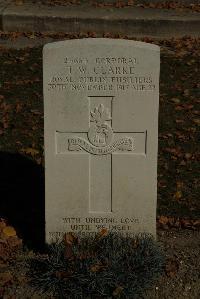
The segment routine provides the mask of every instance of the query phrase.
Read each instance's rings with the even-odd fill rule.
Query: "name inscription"
[[[68,90],[73,92],[77,92],[82,90],[93,91],[124,91],[130,89],[137,91],[152,91],[156,89],[156,86],[150,74],[142,74],[138,74],[137,69],[139,65],[139,60],[135,57],[98,57],[93,61],[87,58],[75,57],[65,57],[63,62],[65,73],[65,75],[58,74],[54,74],[50,79],[48,83],[48,90],[52,90],[56,89],[57,91]]]

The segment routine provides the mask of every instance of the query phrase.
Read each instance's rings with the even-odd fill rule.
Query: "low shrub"
[[[67,234],[62,242],[55,242],[48,246],[48,253],[45,255],[36,255],[28,260],[28,273],[31,285],[36,290],[45,295],[53,296],[53,298],[96,298],[136,298],[146,289],[151,286],[161,273],[163,269],[164,261],[163,255],[158,245],[150,235],[138,235],[134,237],[124,237],[117,234],[102,232],[95,237],[82,238],[69,233]]]

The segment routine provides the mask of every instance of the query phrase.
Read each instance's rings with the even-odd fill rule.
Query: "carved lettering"
[[[107,146],[103,148],[98,148],[94,146],[84,139],[80,137],[75,137],[73,138],[69,138],[68,141],[68,149],[71,151],[80,151],[81,149],[86,151],[91,154],[97,155],[101,155],[110,154],[115,151],[117,150],[126,151],[132,151],[134,150],[133,145],[133,138],[125,137],[121,139],[114,142],[114,143]]]
[[[138,75],[137,69],[139,65],[139,60],[135,57],[98,57],[93,60],[94,66],[90,68],[89,59],[82,57],[66,57],[64,61],[66,68],[66,76],[62,76],[55,74],[50,80],[48,84],[49,88],[49,91],[57,89],[59,91],[65,90],[69,90],[73,92],[80,92],[81,90],[92,91],[115,91],[124,92],[127,90],[131,89],[137,92],[155,91],[156,87],[150,75],[142,74],[143,75]]]

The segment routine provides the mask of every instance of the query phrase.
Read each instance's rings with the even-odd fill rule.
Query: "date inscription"
[[[83,90],[90,91],[125,91],[130,89],[136,91],[152,91],[156,89],[156,86],[150,74],[142,74],[138,71],[139,61],[136,57],[97,57],[94,61],[90,61],[88,58],[74,57],[65,57],[63,62],[64,74],[53,74],[48,83],[48,90],[55,90],[60,91],[65,90],[69,90],[73,92],[78,92]]]

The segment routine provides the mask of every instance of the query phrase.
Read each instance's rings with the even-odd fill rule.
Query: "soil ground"
[[[187,230],[170,230],[166,231],[158,231],[158,240],[161,244],[166,256],[168,260],[168,264],[166,273],[162,276],[158,282],[144,297],[146,299],[156,299],[160,298],[165,299],[198,299],[200,296],[200,278],[199,274],[200,264],[200,233]]]

